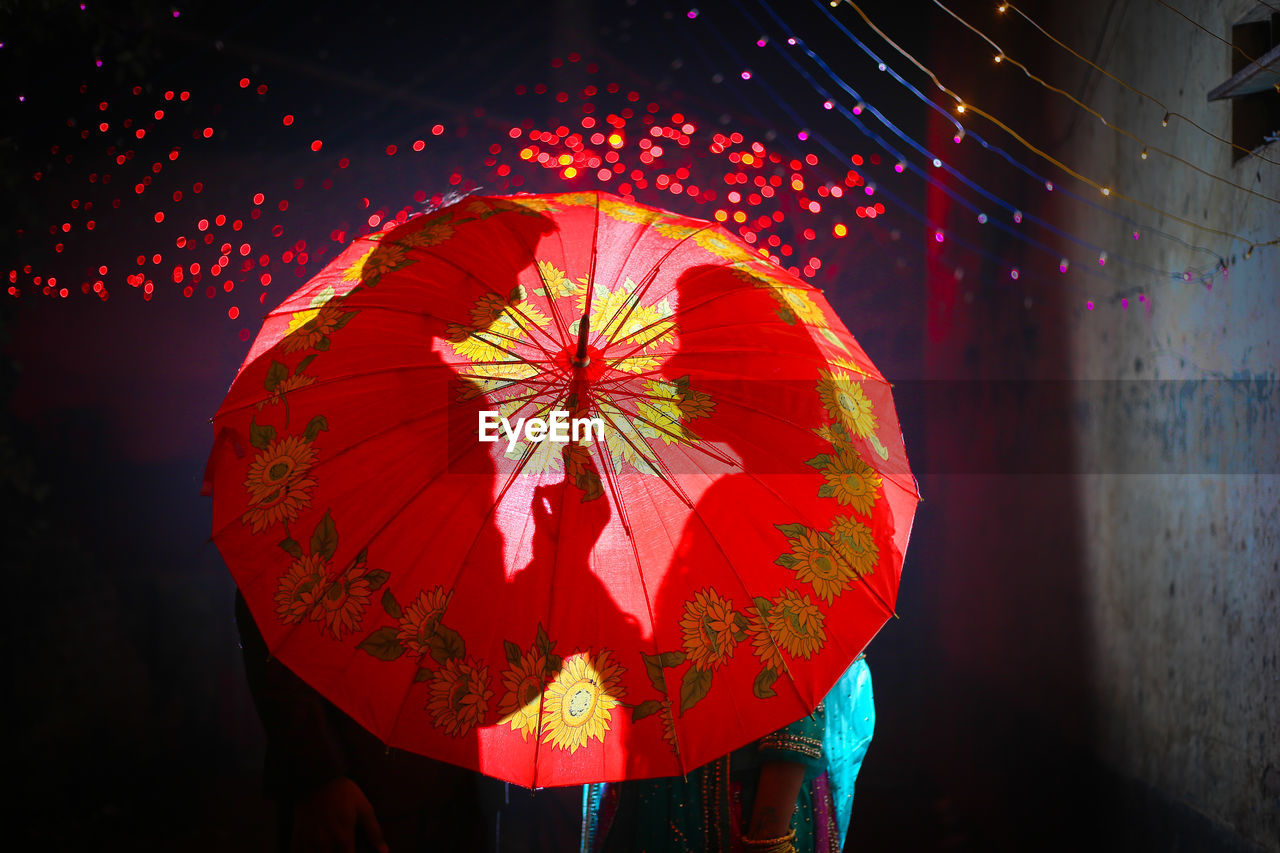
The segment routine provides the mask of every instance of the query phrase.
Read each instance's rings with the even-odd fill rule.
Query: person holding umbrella
[[[465,200],[358,241],[268,317],[214,421],[214,537],[272,654],[382,742],[531,788],[684,775],[791,721],[810,715],[891,613],[918,493],[907,465],[888,384],[817,292],[712,224],[594,192]],[[554,410],[605,422],[603,430],[558,446],[537,423]],[[487,444],[478,431],[496,413],[520,432]]]

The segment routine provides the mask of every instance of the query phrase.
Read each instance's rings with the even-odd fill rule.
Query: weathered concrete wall
[[[1077,384],[1079,505],[1101,757],[1114,770],[1210,818],[1246,841],[1280,851],[1280,465],[1276,464],[1280,420],[1280,246],[1256,248],[1246,259],[1248,244],[1100,194],[1097,199],[1141,224],[1133,226],[1062,201],[1054,205],[1070,231],[1159,271],[1193,271],[1191,282],[1109,260],[1105,270],[1114,279],[1084,278],[1080,306],[1069,314],[1072,375],[1111,382]],[[1206,93],[1230,75],[1230,48],[1162,5],[1130,0],[1095,0],[1040,6],[1051,31],[1105,69],[1221,137],[1231,137],[1231,105],[1206,101]],[[1280,207],[1154,152],[1141,158],[1142,146],[1064,102],[1057,157],[1122,193],[1200,225],[1260,243],[1280,237]],[[1175,116],[1163,127],[1164,109],[1107,79],[1044,41],[1043,67],[1114,123],[1222,178],[1269,196],[1280,197],[1280,167],[1249,155],[1233,165],[1231,148]],[[1230,40],[1232,24],[1257,4],[1244,0],[1181,0],[1177,11]],[[1219,257],[1227,266],[1208,283],[1193,280]],[[1280,162],[1280,143],[1256,152]],[[1212,250],[1195,252],[1177,240]]]

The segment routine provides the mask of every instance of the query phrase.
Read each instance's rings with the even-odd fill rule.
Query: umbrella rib
[[[618,473],[614,467],[611,453],[603,453],[605,480],[612,495],[634,556],[637,575],[640,582],[651,631],[652,650],[655,656],[661,654],[657,634],[657,622],[653,612],[652,601],[643,569],[643,565],[626,509],[617,481]],[[677,739],[675,748],[682,775],[688,772]],[[671,702],[670,688],[668,688],[668,702]],[[673,734],[675,729],[673,716]]]
[[[618,323],[618,329],[620,330],[654,281],[661,266],[673,253],[695,235],[714,225],[707,221],[703,225],[681,238],[656,260],[648,271],[644,275],[635,292],[629,296],[627,300],[615,310],[614,315],[607,320],[601,332],[602,337],[613,325],[613,321],[625,306],[627,312]]]
[[[624,273],[631,258],[642,241],[646,233],[646,226],[649,222],[641,223],[642,227],[632,230],[633,239],[617,268]],[[594,274],[587,284],[587,289],[584,303],[588,309],[594,294],[595,287]],[[609,323],[607,321],[599,327],[590,331],[593,336],[592,341],[598,343],[602,338]],[[597,224],[602,209],[600,203],[602,194],[597,189],[596,194],[596,208]]]
[[[558,294],[553,295],[552,290],[537,261],[533,248],[525,244],[521,237],[510,224],[504,220],[503,225],[515,240],[525,249],[529,256],[534,259],[533,267],[542,282],[548,305],[561,336],[560,346],[570,339],[568,329],[556,306],[558,299]],[[548,334],[547,338],[554,343],[558,343]],[[563,249],[563,237],[561,237],[561,244]],[[558,227],[556,233],[560,233]]]
[[[618,428],[612,416],[598,405],[594,409],[608,419],[622,439],[652,468],[659,478],[670,487],[675,494],[687,505],[692,506],[692,501],[677,484],[668,479],[669,471],[657,453],[651,458],[641,451],[625,432]],[[597,398],[589,393],[593,402],[597,402]],[[625,415],[619,408],[616,414]],[[645,443],[646,449],[650,449],[647,444]]]
[[[634,413],[627,413],[610,398],[606,397],[619,415],[639,420],[671,437],[681,444],[700,451],[721,463],[736,467],[740,464],[726,454],[720,454],[709,448],[701,446],[703,440],[696,434],[688,430],[688,437],[678,435],[665,428],[660,424],[640,414],[638,410]],[[664,401],[670,402],[668,398],[661,398],[653,397]],[[655,458],[660,458],[655,453]]]
[[[482,284],[487,293],[498,296],[513,314],[523,318],[531,325],[528,330],[513,317],[513,321],[523,330],[529,332],[531,345],[538,347],[548,359],[554,359],[554,354],[538,341],[533,331],[539,332],[554,344],[558,344],[553,337],[543,330],[513,303],[509,299],[510,294],[503,294],[496,290],[484,277],[473,272],[450,258],[443,255],[429,247],[422,247],[415,250],[426,256],[433,258],[458,270],[470,278]],[[465,327],[467,324],[458,324]]]

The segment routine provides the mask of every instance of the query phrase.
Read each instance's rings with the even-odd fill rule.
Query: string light
[[[958,179],[967,187],[1011,212],[1016,212],[1014,206],[982,188],[949,165],[945,165],[945,170]],[[956,194],[947,186],[938,182],[926,173],[911,166],[912,171],[961,205],[977,213],[977,208]],[[902,132],[877,110],[869,108],[873,115],[899,138],[925,156],[931,156],[920,144]],[[1101,249],[1068,233],[1037,217],[1030,216],[1033,222],[1060,236],[1095,252]],[[806,46],[805,53],[819,65],[843,89],[853,97],[858,97],[857,93],[825,64],[818,55]],[[886,141],[868,129],[858,119],[845,115],[859,131],[891,151],[893,150]],[[783,56],[822,96],[828,96],[827,92],[787,54]],[[1009,230],[1014,238],[1031,244],[1040,251],[1053,252],[1048,248],[1032,240],[1022,232]],[[1163,277],[1170,277],[1170,273],[1125,258],[1124,262],[1132,264]],[[760,0],[762,6],[773,20],[786,30],[786,25],[764,0]],[[931,162],[935,168],[944,168],[942,159],[934,157]],[[957,142],[963,136],[963,128],[957,123]],[[754,27],[757,23],[745,10],[741,10]],[[1053,183],[1045,181],[1046,189],[1053,191]],[[838,21],[833,20],[846,34],[851,36]],[[1008,230],[1002,223],[997,226]],[[895,72],[895,79],[902,80]]]
[[[1108,196],[1113,194],[1109,188],[1104,188],[1099,182],[1080,173],[1033,144],[996,117],[969,103],[968,109],[999,127],[1029,151],[1077,179],[1101,191]],[[959,95],[944,85],[935,73],[895,42],[874,23],[854,0],[845,0],[872,30],[904,57],[929,77],[940,91],[958,101]],[[1243,242],[1249,242],[1247,238],[1237,233],[1207,226],[1124,194],[1114,193],[1117,198],[1130,202],[1172,220],[1196,229]],[[1259,245],[1280,244],[1280,237],[1275,237]]]
[[[1172,116],[1176,116],[1182,121],[1221,143],[1228,145],[1243,154],[1254,156],[1263,161],[1280,166],[1280,161],[1274,160],[1208,130],[1184,114],[1174,112],[1165,104],[1153,95],[1131,85],[1090,60],[1055,37],[1014,4],[1008,3],[1007,6],[1048,39],[1080,61],[1137,95],[1164,110],[1162,127],[1167,127]]]
[[[1257,191],[1207,170],[1182,157],[1150,144],[1145,140],[1130,131],[1117,126],[1098,111],[1063,89],[1052,85],[1033,73],[1022,63],[1006,55],[1010,63],[1020,69],[1026,77],[1047,90],[1064,97],[1080,108],[1097,118],[1107,127],[1149,148],[1162,155],[1182,164],[1211,179],[1219,181],[1236,189],[1269,201],[1280,204],[1280,197],[1273,197]],[[940,0],[932,0],[936,6],[996,49],[1001,50],[997,44],[966,20],[951,10]],[[958,100],[958,96],[943,85],[935,78],[942,90]]]
[[[1055,191],[1055,184],[1026,165],[999,146],[995,145],[976,133],[971,133],[973,139],[986,150],[994,153],[1022,173],[1043,184],[1047,191]],[[927,97],[917,88],[895,71],[890,69],[891,76],[923,104],[940,116],[958,126],[958,122],[946,111]],[[813,0],[840,32],[873,61],[880,62],[880,57],[817,0]],[[1092,199],[1074,192],[1067,187],[1060,190],[1069,197],[1107,216],[1116,218],[1130,225],[1140,224],[1110,206],[1102,206]],[[1192,251],[1216,258],[1218,254],[1205,247],[1187,241],[1180,236],[1152,226],[1142,226],[1147,230],[1163,239],[1180,245]],[[846,83],[815,54],[810,51],[810,55],[831,78],[847,91],[851,91]],[[759,1],[781,26],[785,26],[764,0]],[[1074,243],[1079,241],[1067,235]],[[885,125],[894,129],[889,123]]]

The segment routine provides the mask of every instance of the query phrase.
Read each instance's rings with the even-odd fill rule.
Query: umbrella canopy
[[[385,742],[530,787],[681,774],[810,712],[891,615],[917,497],[887,383],[819,293],[716,226],[594,192],[536,196],[471,197],[356,241],[267,317],[214,420],[215,443],[210,462],[214,538],[275,656]]]

